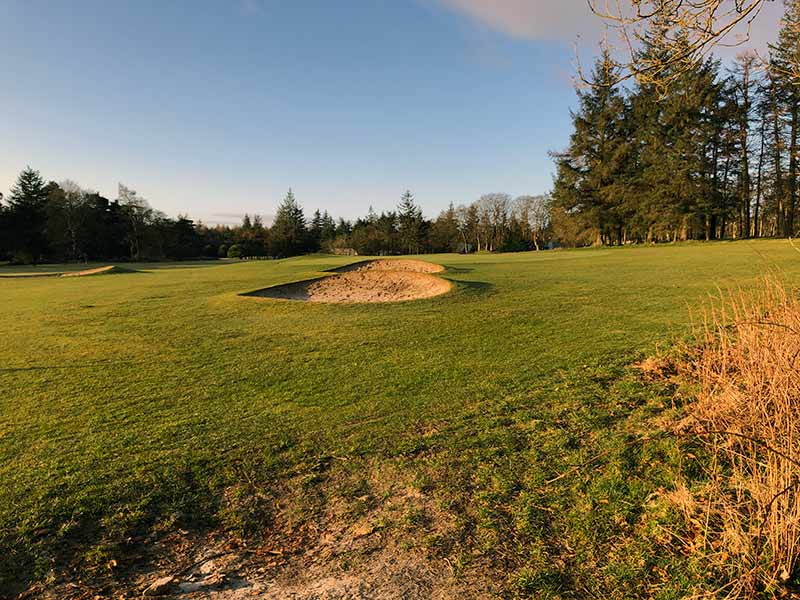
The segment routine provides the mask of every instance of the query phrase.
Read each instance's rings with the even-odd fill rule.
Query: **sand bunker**
[[[442,272],[446,269],[441,265],[418,260],[404,259],[382,259],[357,262],[349,265],[331,270],[331,272],[337,272],[341,273],[348,272],[379,271],[410,272],[423,273],[438,273]]]
[[[317,279],[276,286],[254,292],[248,295],[268,298],[327,303],[376,303],[399,302],[433,297],[449,292],[452,283],[429,273],[441,272],[445,269],[441,266],[421,261],[405,260],[379,260],[358,263],[335,270],[336,274]]]
[[[108,274],[129,273],[133,273],[137,271],[111,265],[113,266],[107,266],[85,270],[61,273],[60,277],[73,277],[97,275]]]
[[[58,272],[42,272],[20,273],[0,274],[0,278],[32,278],[55,277],[74,277],[98,275],[110,274],[137,273],[138,271],[117,266],[112,265],[78,271]]]

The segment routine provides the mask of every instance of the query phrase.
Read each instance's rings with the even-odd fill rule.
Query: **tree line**
[[[371,208],[365,217],[353,220],[335,219],[326,211],[315,211],[309,219],[290,189],[279,205],[273,222],[267,226],[259,215],[245,215],[238,226],[207,226],[182,215],[174,219],[155,209],[135,191],[120,183],[116,199],[109,199],[95,191],[83,189],[74,181],[46,182],[39,172],[28,166],[19,176],[6,201],[0,201],[0,260],[33,263],[51,261],[125,260],[140,261],[170,259],[271,257],[278,258],[319,251],[367,255],[413,254],[433,252],[515,251],[541,248],[548,241],[549,201],[548,196],[522,196],[515,199],[506,194],[488,194],[468,205],[450,206],[433,219],[426,218],[410,191],[403,193],[396,210],[376,213]]]
[[[674,32],[674,24],[663,17],[651,21],[635,60],[641,69],[659,69],[658,81],[643,77],[625,89],[615,84],[620,80],[619,67],[607,52],[597,60],[587,86],[578,90],[579,105],[573,114],[573,132],[566,150],[553,154],[557,167],[553,193],[552,219],[554,236],[563,243],[573,245],[718,239],[797,235],[798,225],[798,135],[800,131],[800,91],[792,68],[800,56],[800,2],[786,2],[786,11],[778,36],[765,60],[751,52],[740,53],[733,67],[723,70],[719,61],[712,58],[698,59],[691,51],[690,35]]]

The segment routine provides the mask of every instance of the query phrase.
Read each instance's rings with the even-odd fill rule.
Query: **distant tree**
[[[778,122],[773,123],[775,130],[782,129],[782,140],[774,139],[774,151],[786,156],[786,164],[780,165],[777,155],[773,161],[780,173],[779,200],[782,209],[781,222],[781,235],[788,237],[795,235],[796,231],[797,212],[800,207],[798,200],[800,185],[798,181],[800,165],[800,103],[800,0],[786,0],[785,4],[786,10],[781,22],[777,43],[770,45],[770,56],[768,68],[771,82],[770,92],[774,96],[775,114]]]
[[[172,232],[171,239],[171,243],[166,252],[171,258],[184,259],[198,257],[201,253],[201,240],[195,228],[194,222],[184,215],[179,215],[178,219],[171,223]]]
[[[17,258],[26,261],[37,262],[43,258],[47,251],[46,224],[46,207],[48,192],[47,187],[39,172],[27,166],[20,174],[10,193],[7,220],[11,235],[13,250]]]
[[[8,222],[8,216],[9,212],[6,207],[3,201],[4,197],[2,193],[0,193],[0,261],[4,260],[8,255],[11,249],[11,234]]]
[[[321,231],[320,238],[322,247],[331,241],[336,237],[336,224],[334,220],[327,211],[324,211],[322,216],[321,225]]]
[[[50,243],[51,251],[55,251],[57,257],[73,260],[81,258],[85,253],[84,245],[86,234],[86,223],[91,216],[91,207],[87,200],[90,193],[85,191],[76,183],[70,180],[66,180],[58,184],[50,184],[48,188],[47,211],[47,232]]]
[[[306,221],[302,210],[290,188],[287,194],[279,206],[276,215],[271,231],[272,254],[281,257],[292,256],[306,251],[308,247]]]
[[[320,250],[322,242],[323,218],[321,213],[318,208],[313,215],[310,227],[308,232],[309,236],[309,250],[315,252]]]
[[[584,244],[590,240],[596,244],[621,242],[622,236],[619,212],[621,196],[617,190],[625,175],[625,165],[627,137],[624,133],[626,109],[625,102],[619,90],[611,86],[616,76],[610,56],[604,55],[596,62],[592,78],[593,85],[585,90],[578,89],[579,107],[572,115],[574,130],[566,151],[554,154],[557,170],[553,198],[554,210],[561,214],[556,222],[559,226],[569,220],[574,221],[578,236],[575,240],[561,240],[570,243]],[[565,229],[560,226],[560,238],[566,238]]]
[[[145,257],[146,244],[148,236],[148,229],[155,217],[155,213],[146,200],[142,198],[133,190],[120,183],[118,187],[118,201],[127,226],[127,238],[129,246],[130,258],[137,260]]]
[[[127,222],[121,206],[118,201],[111,201],[97,193],[86,193],[85,202],[88,213],[84,223],[84,238],[82,246],[87,258],[94,259],[115,259],[129,256],[129,250],[127,242]]]
[[[476,203],[478,222],[478,249],[493,251],[499,249],[505,242],[508,232],[511,204],[511,197],[504,193],[492,193],[481,196]]]
[[[227,258],[242,258],[242,249],[240,245],[234,244],[228,248],[227,253]]]
[[[408,190],[402,195],[398,210],[398,232],[402,253],[417,254],[421,251],[424,224],[421,210],[415,203],[413,194]]]
[[[459,223],[454,205],[450,203],[447,209],[441,212],[431,225],[429,235],[429,246],[433,252],[457,252],[462,242],[462,236],[459,227]]]
[[[548,196],[541,195],[537,196],[520,196],[514,200],[514,216],[520,225],[522,233],[522,239],[531,244],[537,251],[540,250],[540,244],[544,241],[545,234],[550,225],[550,200]]]
[[[399,244],[398,237],[398,215],[392,210],[387,212],[382,212],[380,216],[375,220],[374,226],[378,240],[384,253],[391,254],[397,253]]]
[[[336,237],[345,237],[349,236],[352,231],[353,226],[350,222],[340,217],[336,226],[335,233]]]
[[[757,67],[757,55],[752,52],[746,52],[738,55],[736,65],[732,75],[731,89],[735,112],[734,120],[738,135],[738,145],[740,154],[739,185],[738,219],[739,237],[749,237],[752,233],[751,213],[752,189],[750,157],[751,151],[751,127],[754,116],[754,98],[756,91],[756,83],[755,74]]]
[[[220,258],[224,258],[228,257],[228,247],[227,245],[223,243],[218,248],[217,254]]]

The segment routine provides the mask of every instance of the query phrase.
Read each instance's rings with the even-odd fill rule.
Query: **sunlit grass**
[[[354,259],[315,256],[279,261],[211,265],[135,266],[147,272],[85,278],[0,279],[0,537],[2,588],[42,575],[54,564],[92,549],[93,561],[116,554],[122,541],[160,523],[252,529],[259,516],[232,514],[221,501],[223,489],[245,481],[269,491],[290,477],[310,473],[309,484],[323,490],[327,477],[319,459],[334,456],[348,459],[340,469],[356,473],[362,464],[386,461],[416,474],[426,492],[459,517],[459,537],[438,551],[487,559],[514,593],[540,598],[588,588],[604,597],[631,597],[645,584],[660,586],[659,571],[680,563],[648,543],[641,509],[650,493],[669,482],[675,450],[665,443],[636,449],[625,442],[670,400],[664,390],[641,384],[626,367],[687,332],[689,310],[717,286],[754,286],[766,269],[780,267],[791,277],[800,272],[798,255],[785,241],[495,255],[422,257],[445,265],[456,292],[434,299],[388,305],[323,305],[242,297],[240,293],[305,278]],[[609,458],[574,476],[547,482],[602,451]],[[684,584],[675,576],[661,596],[667,597]],[[424,520],[417,514],[398,528],[403,531]]]

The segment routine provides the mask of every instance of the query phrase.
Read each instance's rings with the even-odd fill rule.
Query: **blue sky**
[[[337,216],[355,217],[373,206],[378,210],[394,208],[403,190],[409,187],[431,217],[450,202],[465,203],[487,192],[540,193],[551,188],[552,166],[547,151],[563,148],[569,135],[575,41],[589,55],[594,48],[596,27],[583,0],[362,0],[98,1],[0,0],[0,74],[0,192],[7,192],[20,170],[29,164],[56,182],[68,178],[113,198],[119,181],[140,192],[152,205],[172,215],[184,213],[207,222],[236,222],[244,212],[270,215],[290,185],[307,211],[324,207]]]

